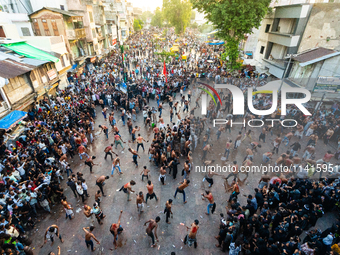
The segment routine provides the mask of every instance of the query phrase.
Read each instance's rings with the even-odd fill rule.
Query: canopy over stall
[[[22,119],[26,117],[27,113],[28,112],[14,110],[14,111],[10,113],[0,120],[0,129],[4,129],[7,130],[9,129],[22,120]]]

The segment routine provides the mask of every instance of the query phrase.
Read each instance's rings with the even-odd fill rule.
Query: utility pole
[[[280,92],[282,88],[284,80],[285,77],[291,62],[292,54],[290,54],[289,59],[288,65],[286,66],[285,71],[282,78],[280,86],[278,92]]]
[[[314,111],[313,117],[314,117],[321,106],[324,99],[326,95],[326,92],[324,92],[322,97],[315,110]],[[321,179],[321,174],[320,177]]]

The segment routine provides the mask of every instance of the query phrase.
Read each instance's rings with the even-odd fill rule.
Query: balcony
[[[285,33],[273,32],[269,32],[268,41],[271,42],[288,47],[294,47],[298,46],[300,35],[284,34]]]
[[[269,69],[268,72],[274,76],[280,79],[282,78],[285,70],[285,65],[284,60],[274,59],[271,60],[267,59],[263,59],[264,63],[264,66]]]
[[[83,28],[79,28],[81,29],[67,30],[66,31],[66,35],[67,33],[68,40],[74,40],[81,39],[86,37],[85,29]]]

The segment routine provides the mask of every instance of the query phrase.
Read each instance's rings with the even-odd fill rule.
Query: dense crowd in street
[[[0,149],[1,171],[0,192],[0,254],[34,254],[28,232],[36,227],[38,215],[54,213],[52,205],[61,204],[67,220],[82,217],[89,220],[84,222],[85,245],[94,252],[96,248],[94,242],[100,244],[99,232],[95,232],[95,226],[105,224],[113,236],[113,249],[118,247],[119,236],[126,231],[132,231],[121,224],[122,210],[116,223],[107,223],[102,208],[109,186],[104,183],[128,174],[129,170],[137,168],[140,179],[131,179],[116,192],[126,193],[127,201],[135,200],[135,204],[131,203],[131,210],[137,210],[136,218],[140,219],[148,200],[159,200],[153,186],[163,186],[169,182],[176,187],[163,204],[165,212],[145,222],[146,230],[140,230],[142,223],[136,220],[134,232],[146,232],[151,241],[150,247],[159,247],[158,229],[165,223],[171,224],[172,210],[177,195],[183,196],[183,207],[187,202],[186,191],[192,187],[191,175],[195,175],[194,168],[195,164],[213,165],[218,156],[213,146],[217,139],[223,146],[223,161],[233,169],[226,175],[208,170],[202,181],[210,184],[199,196],[208,202],[206,214],[211,215],[216,211],[217,205],[227,201],[226,211],[220,214],[219,226],[216,226],[216,247],[232,255],[243,254],[299,255],[340,254],[339,240],[340,226],[337,222],[322,231],[315,228],[317,220],[326,213],[337,211],[340,194],[336,161],[340,156],[340,148],[336,140],[339,134],[339,107],[336,103],[330,109],[320,108],[310,116],[305,116],[297,108],[289,107],[287,116],[281,116],[279,110],[270,116],[254,116],[248,110],[245,116],[232,116],[233,98],[229,92],[218,91],[223,103],[209,102],[206,116],[199,116],[203,84],[225,83],[232,84],[244,90],[248,87],[255,88],[266,83],[261,75],[248,68],[236,73],[229,73],[219,60],[224,46],[210,46],[194,37],[195,31],[188,30],[180,41],[180,54],[165,64],[159,58],[157,51],[166,50],[175,43],[176,38],[171,28],[167,31],[154,29],[131,35],[124,45],[124,54],[119,50],[112,51],[107,57],[97,63],[95,68],[79,75],[73,74],[69,76],[70,86],[64,90],[58,90],[56,95],[39,100],[28,113],[25,131],[15,143],[2,142]],[[277,174],[262,174],[258,185],[251,194],[241,194],[247,197],[246,204],[239,203],[240,187],[245,180],[239,180],[245,174],[240,172],[241,166],[260,165],[285,166],[289,171]],[[242,117],[247,120],[272,118],[297,120],[298,126],[288,129],[278,124],[262,127],[258,138],[254,129],[227,124],[213,127],[213,119],[238,120]],[[188,235],[181,237],[185,245],[200,249],[200,238],[215,239],[200,232],[200,218],[197,214],[189,226],[182,224],[188,231]],[[76,165],[71,162],[78,156],[92,175],[96,166],[101,168],[103,159],[112,161],[112,167],[107,175],[101,175],[84,180],[84,173],[73,171]],[[44,231],[39,231],[42,247],[46,243],[63,245],[65,234],[55,221]],[[252,100],[259,110],[271,108],[272,96],[266,94],[256,94]],[[77,214],[65,193],[66,186],[83,204],[83,214]],[[93,155],[89,147],[97,142],[98,136],[103,136],[107,142],[103,155]],[[120,156],[123,152],[129,154],[133,163],[124,168]],[[146,192],[133,190],[136,182],[147,180]],[[322,159],[315,158],[317,147],[321,142],[326,149]],[[214,179],[219,175],[225,180],[224,187],[214,187]],[[262,150],[271,136],[275,136],[271,150]],[[226,192],[224,201],[215,201],[214,194]],[[149,165],[143,166],[138,162],[141,157],[149,157]],[[164,33],[165,39],[155,41],[152,36],[156,33]],[[244,160],[238,163],[234,157],[235,153],[245,154]],[[89,194],[87,190],[94,185],[98,188],[95,194]],[[150,178],[150,172],[157,172],[158,182]],[[104,117],[105,123],[95,122],[100,113]],[[153,133],[149,140],[141,134],[145,131]],[[123,129],[128,129],[129,136],[120,135]],[[302,241],[299,237],[305,231],[309,232]],[[321,176],[320,168],[333,171],[327,171]],[[306,148],[301,147],[304,140],[308,141]],[[180,61],[183,54],[187,56],[186,61]],[[143,118],[143,126],[135,125]],[[163,117],[165,107],[169,118]],[[329,143],[338,148],[330,150]],[[254,160],[260,154],[260,160]]]

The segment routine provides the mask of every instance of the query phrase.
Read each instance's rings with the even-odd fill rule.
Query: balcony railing
[[[83,28],[79,28],[81,29],[67,30],[67,36],[69,40],[73,40],[85,38],[86,36],[85,29]]]

